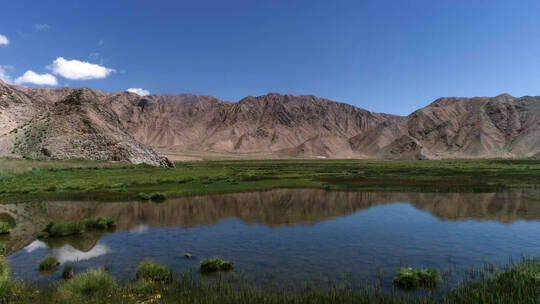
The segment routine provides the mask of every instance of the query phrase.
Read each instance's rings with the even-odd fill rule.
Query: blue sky
[[[220,1],[51,1],[1,0],[0,8],[0,77],[27,86],[84,86],[109,92],[139,87],[152,93],[190,93],[215,96],[225,100],[235,101],[249,95],[261,95],[271,92],[298,94],[311,94],[348,103],[371,110],[405,115],[441,96],[492,96],[507,92],[515,96],[540,95],[540,1],[455,0],[449,1],[418,0],[414,1],[383,0],[363,1],[272,0]]]

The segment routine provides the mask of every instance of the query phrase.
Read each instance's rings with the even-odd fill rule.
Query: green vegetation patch
[[[205,259],[201,261],[200,265],[200,269],[201,273],[205,274],[212,273],[219,271],[229,271],[233,269],[233,262],[224,260],[218,257],[217,257],[213,259]]]
[[[7,222],[0,221],[0,234],[6,234],[10,233],[11,227],[11,225]]]
[[[114,228],[116,224],[115,220],[110,218],[98,218],[97,220],[85,219],[79,222],[50,222],[42,231],[39,236],[41,238],[57,237],[61,237],[77,235],[83,234],[87,229],[94,229],[101,230],[105,229]]]
[[[64,267],[62,273],[62,278],[65,280],[71,279],[73,276],[74,275],[73,268],[71,265],[68,265]]]
[[[518,264],[510,264],[506,270],[483,276],[480,280],[473,283],[464,283],[455,290],[446,295],[424,293],[414,296],[410,296],[397,293],[385,294],[379,289],[366,287],[352,288],[331,284],[326,286],[311,286],[299,292],[286,288],[258,288],[243,280],[225,280],[219,276],[212,280],[200,280],[196,277],[184,276],[180,280],[158,281],[143,279],[124,285],[117,286],[112,277],[103,270],[91,270],[75,276],[70,280],[48,286],[34,287],[11,281],[6,270],[1,270],[6,264],[0,259],[0,303],[7,303],[131,303],[276,303],[354,303],[407,304],[418,303],[422,304],[485,303],[537,303],[540,298],[540,288],[536,279],[540,271],[540,260],[530,259]]]
[[[86,226],[81,222],[50,222],[43,230],[38,237],[44,238],[51,237],[60,237],[67,236],[76,235],[84,233]]]
[[[540,183],[540,161],[534,160],[523,161],[517,160],[447,160],[403,161],[347,160],[261,160],[239,161],[209,161],[177,163],[174,169],[137,165],[117,164],[77,160],[69,161],[41,161],[0,159],[0,202],[39,200],[107,200],[111,201],[140,200],[158,201],[168,198],[188,195],[265,190],[276,188],[319,188],[331,190],[364,191],[466,192],[492,192],[512,188],[525,188],[538,191]]]
[[[154,202],[162,202],[166,199],[166,195],[164,193],[158,192],[153,192],[149,193],[140,193],[138,194],[138,198],[142,200],[150,200]]]
[[[42,271],[55,271],[59,265],[60,264],[57,259],[51,256],[47,256],[39,262],[39,270]]]
[[[393,280],[394,284],[399,288],[406,290],[414,290],[420,287],[431,288],[435,288],[439,281],[439,272],[435,269],[415,269],[411,267],[405,267],[397,270]]]
[[[67,281],[60,283],[57,289],[59,298],[68,303],[82,303],[87,301],[90,299],[98,299],[102,301],[101,303],[108,302],[106,300],[117,287],[113,278],[103,270],[89,270],[89,271],[82,273]]]
[[[172,281],[173,277],[172,273],[168,269],[167,267],[158,264],[151,261],[142,261],[138,266],[136,273],[136,279],[138,280],[142,279],[149,280],[157,282],[167,282]]]

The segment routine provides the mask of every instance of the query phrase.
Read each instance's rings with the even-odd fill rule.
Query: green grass
[[[439,281],[439,275],[437,269],[415,269],[411,267],[405,267],[397,270],[396,274],[393,280],[394,284],[399,288],[406,290],[415,290],[419,287],[427,288],[431,289],[436,287]]]
[[[516,264],[510,264],[506,269],[491,275],[486,275],[476,283],[465,283],[447,295],[432,297],[426,294],[414,297],[403,294],[383,293],[378,288],[362,287],[353,289],[336,285],[322,286],[306,285],[300,292],[286,288],[261,289],[241,280],[227,280],[221,277],[206,282],[191,276],[185,276],[167,281],[141,278],[134,282],[119,286],[111,276],[103,270],[89,270],[69,280],[43,287],[36,287],[12,281],[9,277],[4,260],[0,260],[0,302],[5,303],[199,303],[315,303],[420,303],[431,304],[476,303],[480,304],[497,303],[537,303],[540,298],[540,287],[538,279],[540,272],[540,261],[532,259]]]
[[[140,193],[138,194],[138,198],[142,200],[150,200],[154,202],[162,202],[166,199],[166,195],[164,193],[158,192],[153,192],[149,193]]]
[[[136,279],[139,280],[143,279],[146,280],[162,282],[167,282],[172,281],[173,276],[171,272],[165,267],[151,261],[142,261],[138,266],[136,273]]]
[[[120,201],[130,200],[159,199],[190,195],[263,190],[275,188],[320,188],[332,190],[361,191],[477,192],[502,190],[508,188],[528,188],[536,192],[540,191],[540,160],[462,160],[414,161],[334,160],[261,160],[239,161],[212,161],[176,163],[176,168],[170,169],[140,165],[136,166],[84,161],[32,161],[0,159],[0,202],[10,202],[36,200],[98,200]]]
[[[88,300],[101,300],[104,304],[109,295],[117,289],[117,287],[113,278],[103,270],[91,270],[76,276],[73,278],[60,284],[57,289],[58,298],[67,303],[82,303]]]
[[[235,263],[228,261],[224,260],[218,257],[217,257],[213,259],[203,259],[200,263],[200,269],[201,273],[206,274],[213,273],[219,271],[228,271],[233,269],[233,264]]]
[[[0,221],[0,234],[6,234],[10,233],[11,227],[11,225],[7,222]]]
[[[87,229],[95,229],[102,230],[112,228],[116,226],[116,223],[114,219],[106,218],[98,218],[97,220],[85,219],[79,222],[49,222],[45,228],[41,232],[39,237],[42,238],[64,237],[69,236],[80,235],[84,233]]]
[[[64,267],[62,273],[62,278],[65,280],[71,279],[72,278],[74,274],[73,269],[73,267],[69,265],[68,265]]]
[[[39,262],[39,270],[42,271],[55,271],[59,265],[60,264],[57,259],[51,256],[47,256]]]

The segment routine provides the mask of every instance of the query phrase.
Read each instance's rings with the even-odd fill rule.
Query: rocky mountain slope
[[[75,89],[63,88],[55,90],[41,89],[28,89],[20,87],[13,87],[0,83],[0,156],[19,156],[38,159],[58,159],[81,158],[96,160],[121,161],[128,161],[135,164],[144,163],[155,165],[168,165],[167,160],[159,156],[150,148],[140,143],[126,132],[115,112],[102,102],[107,94],[86,89]]]
[[[245,98],[237,102],[227,102],[208,96],[197,96],[188,94],[139,96],[128,92],[105,93],[88,89],[61,88],[55,89],[31,89],[0,83],[0,155],[39,158],[70,158],[77,157],[107,160],[119,160],[157,165],[164,162],[152,149],[167,155],[238,155],[242,157],[269,158],[301,157],[306,158],[352,158],[417,159],[499,157],[540,157],[540,97],[516,97],[502,95],[492,98],[442,98],[406,117],[371,112],[346,104],[306,95],[297,96],[274,94]]]

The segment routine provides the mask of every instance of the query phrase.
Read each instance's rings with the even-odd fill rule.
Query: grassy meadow
[[[44,200],[157,200],[186,195],[264,190],[275,188],[318,188],[347,191],[402,191],[471,192],[498,191],[507,188],[522,188],[539,189],[540,179],[540,161],[532,160],[460,160],[404,161],[342,160],[260,160],[238,161],[208,161],[176,163],[175,169],[148,166],[78,160],[62,161],[40,161],[0,159],[0,202]]]

